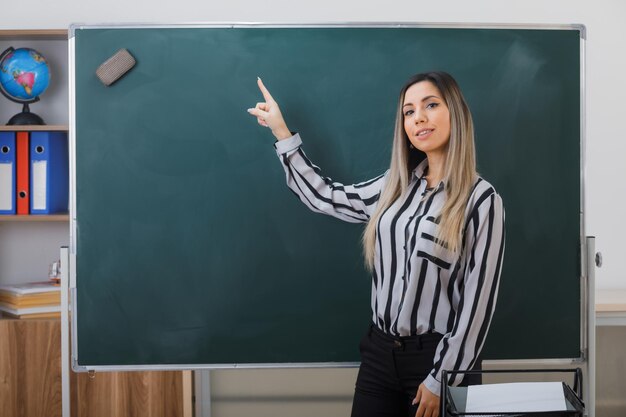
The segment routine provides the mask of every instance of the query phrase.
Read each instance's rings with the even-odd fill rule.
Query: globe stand
[[[22,112],[15,115],[8,121],[7,125],[45,125],[44,121],[39,115],[30,112],[29,104],[24,102]]]

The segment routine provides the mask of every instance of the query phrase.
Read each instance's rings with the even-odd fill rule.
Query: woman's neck
[[[426,177],[427,183],[427,187],[430,188],[437,186],[442,179],[444,174],[444,166],[445,156],[441,154],[427,154],[428,164],[428,169]]]

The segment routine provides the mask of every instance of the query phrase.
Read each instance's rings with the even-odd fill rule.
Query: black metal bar
[[[440,417],[447,417],[447,395],[449,391],[447,388],[448,386],[448,371],[444,370],[442,372],[442,380],[440,392],[440,398],[441,402],[440,407]]]
[[[466,374],[473,375],[477,374],[494,373],[575,373],[581,368],[573,368],[569,369],[517,369],[495,370],[466,370],[446,371],[448,375],[453,376],[459,374]]]
[[[576,371],[574,383],[574,389],[576,393],[581,401],[583,398],[583,376],[581,368],[577,368]]]

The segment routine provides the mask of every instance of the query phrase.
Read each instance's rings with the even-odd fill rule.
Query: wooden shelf
[[[599,289],[596,292],[595,302],[596,308],[596,312],[622,312],[626,313],[626,289],[617,289],[613,290]]]
[[[1,316],[0,317],[0,321],[5,322],[10,321],[25,322],[25,321],[33,323],[34,322],[43,322],[56,321],[60,322],[60,317],[41,318],[27,319],[22,318],[22,319],[10,317],[5,315]]]
[[[69,214],[58,214],[54,215],[0,215],[0,223],[3,222],[69,222]]]
[[[12,40],[12,39],[21,40],[39,39],[48,40],[68,40],[68,30],[60,29],[31,30],[26,30],[0,30],[0,38]]]
[[[69,131],[69,126],[63,125],[0,125],[0,131]]]
[[[596,326],[626,326],[626,289],[617,289],[613,290],[601,289],[597,289],[595,296],[596,318]]]

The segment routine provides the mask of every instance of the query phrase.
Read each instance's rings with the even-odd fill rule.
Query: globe
[[[48,88],[50,80],[50,72],[48,63],[40,53],[30,48],[23,48],[15,49],[10,47],[0,55],[0,92],[12,101],[23,104],[23,111],[12,118],[8,124],[44,124],[41,118],[30,111],[28,104],[38,101],[41,94]]]

